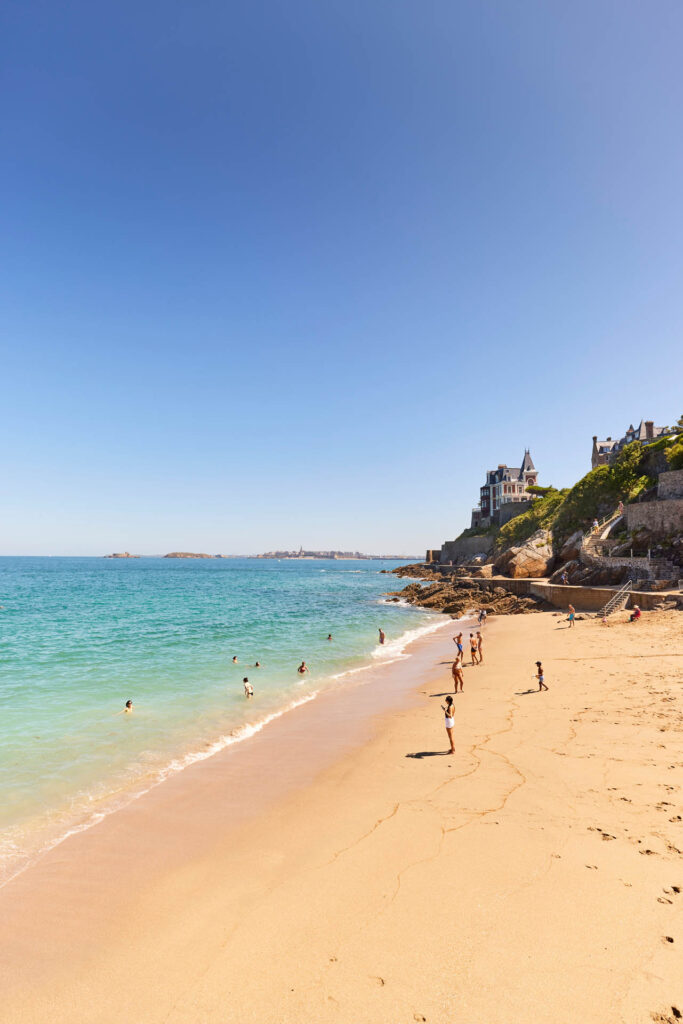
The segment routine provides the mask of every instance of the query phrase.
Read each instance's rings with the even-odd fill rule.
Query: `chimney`
[[[612,440],[611,436],[608,436],[606,440],[609,442]]]
[[[593,438],[593,443],[596,444],[597,442],[597,435],[594,435]]]
[[[649,440],[654,440],[654,421],[645,421],[646,439]]]

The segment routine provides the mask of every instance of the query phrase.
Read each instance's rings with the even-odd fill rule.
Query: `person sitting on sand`
[[[450,753],[455,753],[455,750],[453,736],[454,722],[453,709],[453,698],[450,696],[446,696],[446,704],[441,706],[445,716],[445,725],[450,745]]]
[[[384,631],[380,628],[379,629],[379,643],[383,645],[385,642],[385,635]]]
[[[472,662],[472,667],[478,663],[478,655],[477,640],[474,634],[470,633],[470,646]]]
[[[476,637],[477,641],[477,648],[478,658],[480,665],[483,661],[483,655],[482,651],[483,639],[481,632],[477,631]]]
[[[464,681],[464,675],[462,668],[460,656],[458,655],[452,665],[452,675],[454,683],[454,690],[457,695],[458,691],[458,685],[461,693],[463,691]]]
[[[298,669],[298,673],[303,675],[304,674],[308,672],[309,672],[308,666],[307,668],[305,661],[302,661],[302,662]]]
[[[641,616],[641,611],[638,605],[634,605],[634,609],[632,613],[629,618],[630,622],[638,621]]]
[[[576,614],[574,606],[570,603],[568,606],[568,619],[570,628],[574,627],[575,621],[575,614]]]
[[[541,662],[537,660],[536,664],[537,668],[536,678],[537,677],[539,684],[539,692],[542,690],[548,690],[548,688],[545,684],[544,679],[544,674]]]
[[[253,695],[253,688],[249,681],[247,677],[244,677],[243,680],[245,696],[247,698],[251,698]]]

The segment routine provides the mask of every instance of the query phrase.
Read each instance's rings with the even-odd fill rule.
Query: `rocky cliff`
[[[205,553],[176,552],[171,552],[163,556],[165,558],[174,558],[197,559],[205,559],[212,558],[212,555]]]

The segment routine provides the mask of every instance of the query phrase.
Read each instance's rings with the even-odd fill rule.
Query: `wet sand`
[[[485,665],[465,669],[465,693],[456,697],[456,754],[449,755],[440,704],[451,689],[452,627],[416,642],[410,659],[377,669],[372,683],[321,698],[280,719],[252,740],[186,770],[87,832],[73,836],[0,891],[1,1020],[16,1022],[216,1024],[231,1021],[282,1024],[305,1021],[380,1024],[409,1022],[629,1022],[674,1019],[683,1009],[683,855],[681,788],[683,771],[682,618],[674,613],[644,613],[641,623],[582,621],[572,631],[552,612],[492,620],[485,629]],[[543,658],[549,693],[534,692],[534,661]]]

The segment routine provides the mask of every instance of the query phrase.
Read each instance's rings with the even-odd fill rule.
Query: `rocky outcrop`
[[[423,566],[411,566],[393,570],[398,575],[417,575],[416,569],[422,569],[422,576],[432,580],[425,585],[415,582],[408,584],[403,590],[390,593],[389,600],[402,599],[415,606],[448,614],[455,618],[470,610],[485,608],[489,614],[517,614],[540,610],[549,607],[542,599],[531,596],[519,596],[509,593],[500,587],[489,589],[470,579],[462,580],[457,572],[442,573],[437,567]]]
[[[541,529],[537,531],[522,544],[508,548],[498,556],[494,563],[495,569],[505,575],[515,578],[545,577],[553,566],[554,556],[552,548],[552,537],[549,531]]]
[[[559,553],[559,557],[562,562],[568,562],[572,560],[578,559],[581,549],[583,541],[583,532],[579,529],[569,537],[564,543]]]
[[[122,553],[114,553],[104,556],[105,558],[128,559],[141,557],[137,555],[133,555],[128,552],[124,552]]]
[[[173,552],[162,556],[165,558],[174,558],[197,559],[206,559],[214,557],[210,554],[202,553],[177,552]]]

